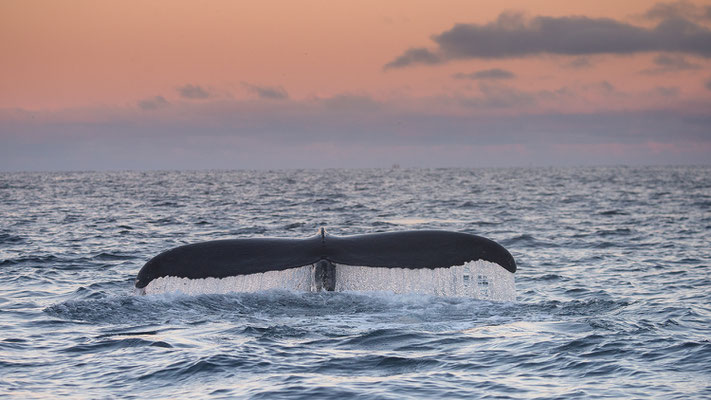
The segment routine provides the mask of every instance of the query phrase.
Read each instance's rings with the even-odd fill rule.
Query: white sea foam
[[[379,268],[343,265],[336,264],[336,291],[354,291],[408,293],[458,297],[469,297],[478,299],[498,301],[514,301],[516,296],[514,275],[495,263],[479,260],[448,268],[424,269],[390,268]],[[142,294],[155,294],[179,292],[191,295],[239,292],[254,292],[273,289],[281,289],[299,291],[316,291],[314,276],[315,266],[310,265],[285,270],[221,278],[192,279],[175,277],[165,277],[154,279],[143,289]]]

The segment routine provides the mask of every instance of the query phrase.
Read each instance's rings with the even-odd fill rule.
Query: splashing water
[[[442,296],[461,297],[467,297],[484,300],[505,301],[514,301],[516,296],[514,274],[509,272],[497,264],[481,260],[477,260],[449,268],[423,269],[387,268],[378,268],[337,265],[336,291],[384,291],[396,293],[413,293]]]
[[[457,297],[467,297],[484,300],[503,301],[514,301],[516,296],[514,275],[497,264],[481,260],[477,260],[449,268],[423,269],[391,268],[378,268],[358,266],[336,265],[336,291],[387,292],[402,294],[407,293]],[[169,276],[155,279],[142,289],[138,289],[139,294],[157,294],[177,292],[192,295],[249,292],[278,289],[301,291],[316,291],[315,279],[315,266],[311,265],[298,268],[222,278],[189,279]]]

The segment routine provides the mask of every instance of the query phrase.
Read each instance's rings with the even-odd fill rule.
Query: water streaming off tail
[[[313,276],[312,266],[307,266],[279,271],[269,271],[260,273],[221,278],[192,279],[175,277],[165,277],[152,280],[144,289],[144,294],[153,294],[179,292],[191,295],[206,294],[221,294],[235,292],[255,292],[264,290],[277,289],[304,291],[311,291]]]
[[[378,268],[338,265],[336,269],[336,291],[388,291],[396,293],[417,293],[442,296],[463,297],[500,301],[514,301],[516,297],[514,275],[495,263],[479,260],[467,263],[463,265],[446,268],[425,269],[387,268]]]
[[[336,265],[336,291],[383,291],[397,293],[416,293],[442,296],[463,297],[499,301],[515,301],[515,288],[514,275],[495,263],[480,260],[448,268],[425,269],[381,268],[341,265]],[[158,278],[148,284],[142,293],[149,294],[179,292],[191,295],[212,293],[253,292],[274,289],[281,289],[301,291],[314,291],[314,266],[310,265],[292,269],[223,278],[194,279],[171,277]]]

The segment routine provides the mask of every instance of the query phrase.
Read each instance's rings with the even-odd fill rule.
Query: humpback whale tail
[[[310,291],[381,290],[475,297],[496,300],[511,300],[515,295],[513,274],[516,270],[515,260],[506,249],[494,241],[475,235],[445,231],[409,231],[338,237],[327,235],[322,227],[317,235],[304,239],[261,238],[220,240],[184,245],[164,252],[149,260],[138,273],[135,286],[142,293],[153,293],[178,290],[191,293],[245,291],[280,288]]]

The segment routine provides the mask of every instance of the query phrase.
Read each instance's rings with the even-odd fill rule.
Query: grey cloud
[[[442,61],[439,56],[431,52],[425,48],[412,48],[407,50],[401,55],[384,66],[384,69],[397,68],[408,66],[414,64],[420,64],[431,65],[440,63]]]
[[[275,87],[255,85],[244,82],[242,84],[245,89],[263,99],[277,100],[288,99],[289,97],[288,93],[281,86]]]
[[[492,69],[482,70],[472,73],[466,74],[462,73],[458,73],[452,76],[457,79],[487,80],[513,79],[516,75],[507,70],[496,68]]]
[[[416,64],[432,64],[455,59],[521,57],[543,53],[576,56],[599,54],[628,54],[655,51],[682,52],[711,58],[711,30],[686,19],[677,17],[664,19],[653,28],[639,27],[607,18],[590,18],[582,16],[556,17],[541,16],[529,19],[520,14],[502,13],[498,19],[487,24],[457,24],[449,30],[433,36],[433,41],[438,45],[435,51],[422,48],[408,50],[393,61],[387,64],[386,68],[403,67]]]
[[[678,87],[664,87],[660,86],[660,87],[655,88],[655,92],[660,95],[664,97],[676,97],[680,92],[680,91]]]
[[[584,17],[538,17],[528,21],[522,18],[515,25],[511,23],[511,17],[502,18],[497,21],[484,26],[459,24],[450,30],[433,37],[441,50],[451,58],[471,58],[475,57],[490,58],[518,56],[540,53],[546,53],[572,55],[610,53],[625,54],[648,51],[685,51],[711,57],[711,31],[686,20],[681,19],[665,20],[651,30],[604,18],[595,19]]]
[[[457,100],[460,105],[473,108],[488,109],[497,108],[495,109],[518,108],[536,105],[541,101],[560,101],[575,96],[575,93],[565,86],[554,90],[524,91],[506,85],[485,83],[479,83],[480,96],[459,98]],[[610,90],[614,92],[614,87],[610,86]]]
[[[592,64],[589,58],[590,57],[580,56],[582,57],[577,57],[565,65],[566,67],[573,68],[577,69],[588,68],[592,66]]]
[[[695,70],[700,68],[700,65],[691,63],[682,56],[680,55],[672,55],[660,54],[654,60],[654,62],[657,67],[644,70],[641,72],[648,74],[657,74],[671,72],[675,72],[687,70]]]
[[[604,92],[610,94],[608,93],[613,93],[617,90],[616,89],[612,84],[607,81],[603,81],[599,83],[598,87]]]
[[[657,20],[671,18],[683,18],[695,20],[711,19],[711,6],[698,6],[688,1],[682,0],[681,1],[671,2],[663,2],[657,3],[644,13],[644,17],[651,20]]]
[[[145,99],[138,102],[138,107],[145,111],[154,110],[168,106],[169,102],[162,96],[156,96],[151,98]]]
[[[210,93],[202,87],[196,85],[188,84],[177,88],[178,91],[181,97],[188,99],[206,99],[210,97]]]
[[[711,79],[709,80],[705,83],[705,87],[709,90],[711,90]]]
[[[380,104],[368,96],[362,95],[341,94],[328,98],[319,100],[327,107],[332,110],[343,111],[375,111],[380,109]]]
[[[539,98],[547,100],[559,100],[562,98],[570,98],[576,95],[575,93],[567,87],[563,87],[553,90],[543,90],[538,92],[537,95]]]
[[[655,58],[654,62],[658,65],[666,68],[681,69],[698,69],[700,65],[690,63],[682,56],[659,55]]]
[[[592,92],[599,95],[606,96],[625,97],[629,96],[624,92],[620,91],[612,84],[606,80],[582,86],[583,91],[587,91]]]
[[[482,108],[513,108],[534,105],[536,102],[536,96],[530,93],[522,91],[503,85],[494,85],[481,83],[478,88],[482,96],[463,98],[459,99],[459,103],[464,106]]]

